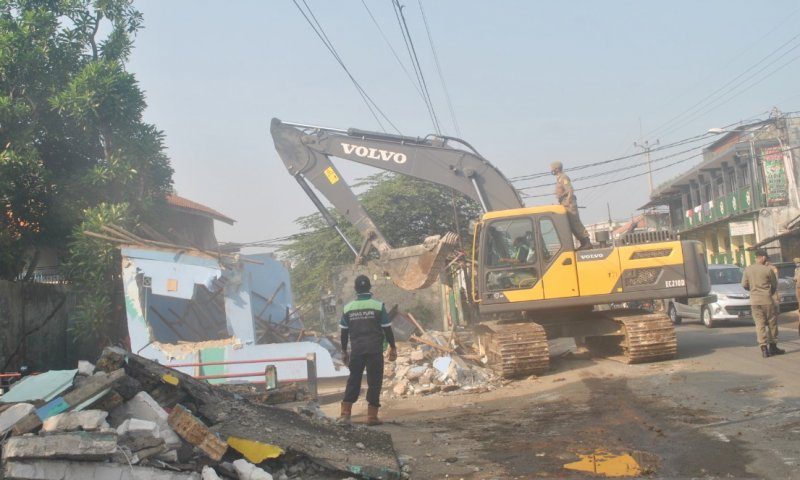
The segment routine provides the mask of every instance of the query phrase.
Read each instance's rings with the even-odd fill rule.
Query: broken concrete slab
[[[83,385],[62,396],[56,398],[36,410],[35,414],[29,414],[14,426],[13,433],[19,435],[30,432],[42,425],[42,421],[63,412],[78,408],[86,402],[107,391],[127,376],[122,368],[108,374],[104,372],[96,374],[86,379]]]
[[[30,414],[35,413],[35,408],[32,404],[24,403],[20,403],[11,406],[0,413],[0,436],[3,435],[14,427],[17,423]]]
[[[95,368],[94,364],[88,361],[82,360],[78,360],[78,374],[84,376],[92,376],[94,372]]]
[[[78,412],[65,412],[49,418],[43,422],[42,431],[47,433],[62,432],[70,432],[79,430],[88,431],[96,431],[104,427],[108,427],[106,420],[108,413],[100,410],[86,410]]]
[[[141,391],[129,400],[109,413],[109,423],[114,426],[119,426],[126,420],[132,418],[136,418],[153,422],[166,424],[168,415],[166,411],[145,391]]]
[[[160,435],[169,449],[179,448],[181,444],[181,440],[178,436],[168,425],[168,414],[147,392],[141,391],[129,400],[116,408],[109,413],[109,423],[114,426],[120,426],[125,420],[134,418],[148,421],[156,423],[159,427]]]
[[[221,480],[220,476],[218,475],[214,469],[208,466],[204,466],[202,470],[201,476],[202,480]]]
[[[244,459],[238,459],[232,463],[238,476],[239,480],[273,480],[272,475]]]
[[[128,448],[133,452],[137,452],[144,449],[149,449],[155,447],[163,447],[164,441],[160,436],[159,426],[156,423],[144,420],[136,419],[129,419],[117,428],[117,433],[119,444]]]
[[[90,460],[94,461],[111,459],[118,450],[116,435],[110,434],[79,432],[41,436],[33,436],[13,437],[8,439],[3,449],[3,459],[50,459],[73,460]]]
[[[222,434],[278,446],[288,453],[295,453],[307,457],[313,462],[329,469],[353,473],[369,478],[386,479],[396,479],[400,477],[400,469],[390,435],[378,430],[343,426],[324,420],[309,418],[290,411],[266,405],[255,404],[205,382],[118,348],[106,348],[97,365],[123,366],[128,375],[138,380],[145,390],[150,391],[158,387],[165,388],[162,377],[167,374],[175,376],[178,384],[169,386],[175,397],[190,397],[193,404],[197,406],[196,412],[213,425],[215,430]],[[354,446],[359,442],[365,444],[367,449],[360,449]],[[171,426],[182,436],[181,432],[170,422]],[[172,405],[161,403],[168,408]]]
[[[201,450],[210,458],[219,462],[229,446],[214,433],[209,430],[207,426],[190,412],[180,405],[176,405],[168,417],[169,425],[180,437]]]
[[[5,468],[6,480],[144,480],[200,480],[200,476],[193,472],[177,472],[147,467],[124,465],[112,463],[63,461],[55,460],[38,460],[32,461],[20,460],[6,461]]]

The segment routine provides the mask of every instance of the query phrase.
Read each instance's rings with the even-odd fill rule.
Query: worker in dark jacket
[[[555,195],[559,204],[565,207],[567,211],[567,216],[572,233],[579,240],[580,244],[579,250],[588,249],[592,248],[589,234],[580,219],[576,198],[574,194],[574,190],[570,179],[563,171],[563,164],[560,162],[553,162],[550,166],[552,175],[556,176],[556,184]]]
[[[388,360],[393,362],[397,356],[395,341],[386,309],[383,303],[372,298],[370,279],[364,275],[359,275],[355,280],[355,290],[358,298],[346,305],[340,323],[342,349],[344,353],[344,360],[351,371],[347,383],[344,398],[341,404],[341,420],[346,422],[350,420],[352,407],[360,395],[362,379],[365,368],[367,373],[367,394],[368,408],[367,425],[378,425],[382,423],[377,416],[380,405],[379,399],[382,386],[383,368],[383,352],[384,338],[389,345]],[[348,355],[348,342],[352,350]]]
[[[773,270],[767,265],[768,257],[766,250],[760,249],[756,251],[756,262],[745,269],[741,283],[742,287],[750,292],[750,299],[752,315],[756,326],[757,340],[759,344],[764,358],[785,353],[785,351],[777,347],[778,328],[777,323],[777,313],[773,298],[778,286],[777,278]]]

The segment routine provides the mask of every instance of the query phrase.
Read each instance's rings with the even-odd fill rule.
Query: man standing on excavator
[[[590,238],[586,229],[580,220],[577,203],[572,184],[570,179],[563,171],[563,164],[557,161],[550,164],[552,175],[556,176],[556,186],[555,193],[558,203],[566,208],[568,220],[573,234],[580,242],[579,250],[588,249],[592,248]]]
[[[346,305],[340,322],[341,344],[344,355],[344,361],[350,371],[341,408],[340,421],[349,422],[353,405],[359,397],[361,390],[362,377],[366,368],[368,389],[367,388],[368,413],[366,425],[381,425],[378,415],[384,367],[383,354],[384,339],[389,344],[388,361],[396,361],[397,352],[393,333],[386,309],[383,303],[372,298],[371,283],[367,276],[359,275],[355,280],[355,290],[358,298]],[[351,346],[351,354],[347,352],[348,342]]]

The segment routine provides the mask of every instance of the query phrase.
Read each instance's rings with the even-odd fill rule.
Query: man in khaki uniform
[[[750,294],[751,310],[755,323],[758,342],[764,358],[785,353],[785,351],[778,348],[777,343],[778,330],[777,323],[777,313],[772,297],[777,289],[777,278],[770,266],[766,265],[768,257],[765,250],[760,249],[756,251],[756,263],[747,267],[744,272],[741,284]]]
[[[574,190],[570,179],[563,171],[563,164],[560,162],[553,162],[550,166],[552,175],[556,176],[556,184],[555,193],[558,203],[566,208],[568,219],[572,233],[579,240],[580,244],[579,250],[588,249],[592,248],[590,238],[586,229],[580,220],[576,198],[574,194]]]

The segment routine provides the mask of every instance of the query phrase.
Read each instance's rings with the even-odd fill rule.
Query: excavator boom
[[[414,290],[430,286],[446,264],[446,258],[456,248],[458,237],[455,233],[427,237],[422,244],[408,247],[392,248],[330,160],[332,156],[432,182],[456,190],[480,203],[485,212],[525,206],[518,193],[500,171],[474,151],[451,147],[449,143],[458,143],[470,149],[469,145],[462,140],[446,137],[431,136],[419,138],[371,132],[354,129],[340,130],[281,122],[278,118],[271,121],[271,133],[277,151],[288,171],[292,174],[320,211],[328,224],[337,231],[359,260],[373,247],[378,253],[381,265],[390,275],[396,285],[407,290]],[[337,211],[358,229],[365,243],[358,251],[340,230],[334,218],[309,186],[309,182],[330,201]]]

